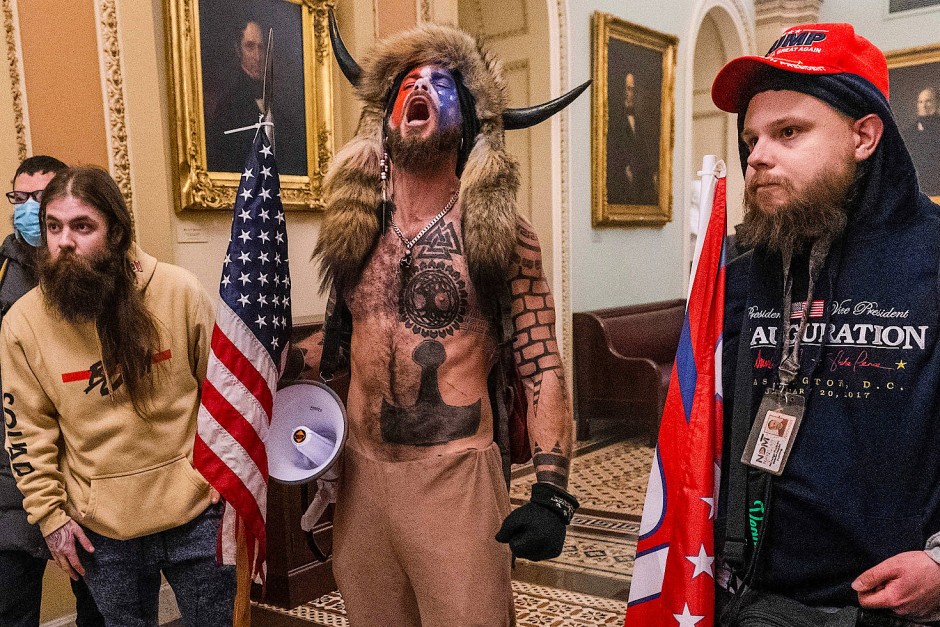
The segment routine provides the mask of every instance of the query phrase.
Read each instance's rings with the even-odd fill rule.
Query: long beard
[[[847,208],[854,193],[859,171],[855,161],[846,162],[845,167],[837,173],[825,173],[809,183],[803,194],[798,194],[789,180],[766,177],[753,179],[746,186],[744,197],[745,212],[742,224],[737,231],[738,241],[746,247],[762,246],[774,251],[791,254],[805,249],[814,242],[824,239],[833,240],[844,231],[847,221]],[[789,202],[769,212],[760,207],[755,190],[757,182],[771,182],[781,185],[791,198]]]
[[[400,169],[412,171],[420,171],[433,170],[440,164],[442,155],[447,155],[456,149],[459,145],[462,133],[460,127],[456,126],[433,134],[427,137],[403,137],[399,130],[391,127],[388,132],[388,146],[392,162]]]
[[[39,250],[38,276],[44,298],[48,304],[68,322],[79,322],[96,321],[113,299],[117,290],[119,281],[125,280],[126,273],[121,272],[117,255],[108,250],[93,258],[87,259],[72,253],[60,253],[59,257],[53,258],[45,246],[40,246]],[[126,263],[122,255],[119,263]]]
[[[135,274],[127,260],[126,252],[117,252],[107,249],[94,258],[86,259],[72,253],[63,253],[54,260],[45,247],[40,247],[38,272],[45,301],[68,323],[94,322],[101,345],[103,365],[114,377],[116,390],[123,383],[126,387],[132,403],[140,415],[145,415],[151,397],[153,381],[150,376],[152,357],[160,342],[156,320],[144,303],[143,297],[135,282]]]

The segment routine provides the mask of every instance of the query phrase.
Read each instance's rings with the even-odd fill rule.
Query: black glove
[[[508,543],[513,556],[535,561],[553,558],[561,554],[566,533],[565,527],[569,524],[579,504],[575,497],[560,488],[548,483],[536,483],[532,486],[530,502],[516,509],[507,516],[495,538],[499,542]]]

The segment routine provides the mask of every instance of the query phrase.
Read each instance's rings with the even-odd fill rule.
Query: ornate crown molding
[[[26,110],[26,100],[17,32],[18,21],[16,17],[16,9],[15,0],[2,0],[2,16],[7,47],[8,67],[11,82],[14,117],[18,157],[20,161],[25,160],[29,153],[29,143]]]
[[[755,0],[754,4],[755,10],[755,21],[759,26],[769,22],[781,22],[788,26],[793,23],[806,22],[816,22],[818,18],[822,0]]]
[[[125,96],[119,34],[119,22],[117,13],[116,0],[95,0],[95,7],[105,113],[109,154],[109,169],[125,199],[132,219],[132,227],[136,230],[132,198],[132,188],[126,119]]]

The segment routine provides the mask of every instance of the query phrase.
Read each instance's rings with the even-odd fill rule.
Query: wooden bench
[[[603,420],[622,423],[622,432],[629,436],[644,435],[655,443],[685,312],[685,299],[678,299],[639,305],[610,308],[573,314],[574,407],[577,424],[577,439],[589,439],[592,421]]]

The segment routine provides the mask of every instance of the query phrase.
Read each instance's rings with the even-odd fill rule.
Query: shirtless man
[[[510,126],[501,71],[470,36],[450,28],[428,24],[380,43],[363,70],[347,57],[336,36],[337,57],[366,105],[357,135],[336,157],[328,178],[328,210],[316,251],[331,295],[321,371],[327,377],[348,363],[351,376],[348,403],[350,425],[334,520],[334,570],[352,625],[509,625],[514,622],[510,576],[511,555],[540,560],[559,555],[577,500],[566,491],[573,429],[554,332],[554,304],[542,269],[539,244],[531,226],[515,214],[516,167],[503,147],[503,126]],[[500,361],[504,327],[528,403],[527,423],[537,477],[529,503],[510,514],[503,455],[493,436],[501,432],[499,404],[492,404],[488,380]]]

